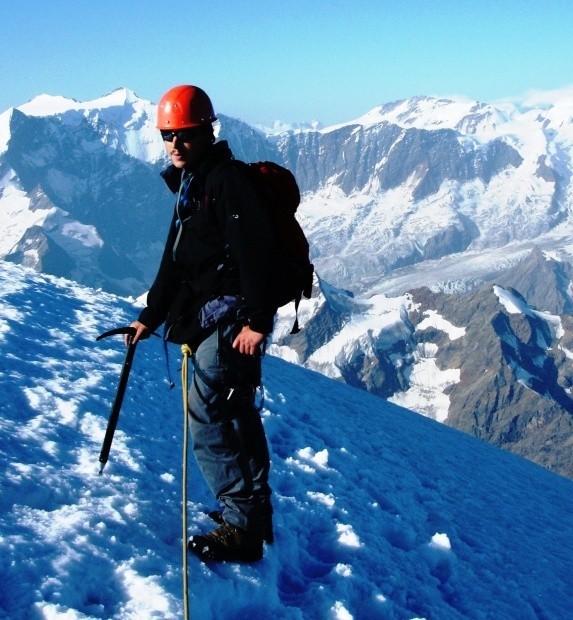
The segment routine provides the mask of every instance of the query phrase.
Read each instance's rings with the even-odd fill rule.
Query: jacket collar
[[[193,174],[194,181],[201,185],[211,170],[221,162],[233,159],[233,155],[226,139],[212,145],[197,169]],[[181,170],[172,164],[160,173],[170,190],[174,193],[178,192],[181,182]]]

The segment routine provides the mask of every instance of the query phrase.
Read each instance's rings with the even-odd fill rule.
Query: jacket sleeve
[[[271,302],[269,293],[272,288],[272,278],[275,273],[274,264],[276,257],[276,240],[267,209],[260,199],[245,170],[238,166],[226,166],[222,172],[215,191],[217,215],[224,230],[230,253],[238,267],[242,294],[246,301],[249,314],[249,326],[255,331],[265,334],[272,333],[274,319],[277,309]]]
[[[173,248],[177,234],[176,215],[174,214],[169,230],[163,254],[157,274],[147,296],[147,305],[140,313],[138,320],[151,331],[155,331],[166,319],[170,309],[180,289],[183,278],[183,269],[173,261]]]

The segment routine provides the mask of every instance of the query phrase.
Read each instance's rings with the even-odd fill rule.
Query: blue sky
[[[194,83],[203,87],[213,99],[216,110],[252,123],[269,123],[277,119],[293,122],[317,119],[329,124],[352,120],[380,104],[417,95],[463,95],[483,101],[519,97],[531,91],[559,89],[573,84],[573,38],[570,26],[573,6],[569,0],[337,0],[251,0],[206,2],[177,0],[162,4],[152,0],[74,0],[3,0],[1,5],[0,68],[0,111],[22,104],[42,92],[82,100],[95,99],[122,85],[156,103],[164,91],[178,83]]]

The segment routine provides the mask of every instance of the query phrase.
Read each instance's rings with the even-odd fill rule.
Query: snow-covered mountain
[[[362,620],[378,618],[401,620],[426,619],[566,620],[572,609],[573,483],[523,459],[357,389],[269,355],[264,360],[265,405],[262,414],[272,456],[271,482],[274,492],[276,539],[259,564],[206,566],[189,557],[190,618],[237,620],[247,618]],[[100,477],[98,457],[125,352],[120,338],[94,341],[100,332],[127,323],[137,310],[122,298],[4,262],[0,264],[0,519],[0,617],[12,620],[59,619],[175,620],[182,617],[181,496],[182,401],[180,388],[167,389],[161,341],[151,338],[138,346],[108,464]],[[189,464],[189,533],[210,528],[205,512],[215,507],[192,459]],[[506,304],[518,302],[498,291]]]
[[[219,137],[229,140],[237,157],[248,160],[272,159],[286,164],[295,172],[305,196],[298,215],[309,237],[317,273],[316,297],[300,307],[306,329],[296,337],[288,337],[291,308],[284,308],[272,349],[278,355],[391,400],[529,457],[565,475],[573,476],[569,452],[573,408],[570,382],[573,346],[568,314],[573,306],[572,209],[573,93],[569,90],[521,102],[481,103],[469,100],[421,97],[379,106],[357,120],[324,129],[315,124],[276,127],[263,131],[220,113]],[[0,258],[123,295],[140,295],[152,281],[161,251],[173,201],[157,176],[165,161],[157,131],[153,128],[154,106],[123,88],[100,99],[83,103],[45,95],[0,115]]]
[[[573,278],[573,264],[557,260],[555,255],[537,249],[515,267],[470,291],[454,294],[422,287],[397,296],[373,295],[367,299],[354,297],[323,282],[317,282],[314,299],[303,304],[300,316],[304,329],[294,337],[288,333],[294,317],[290,308],[283,308],[270,352],[370,392],[526,457],[563,475],[573,478],[571,451],[573,444],[573,333],[571,286]]]
[[[302,209],[303,221],[316,247],[317,261],[322,277],[334,284],[357,291],[367,291],[379,285],[382,278],[391,278],[398,268],[465,252],[487,251],[544,237],[549,233],[568,234],[572,194],[570,161],[573,145],[573,98],[548,109],[523,110],[507,105],[502,108],[471,102],[418,98],[381,107],[351,123],[317,132],[289,134],[279,138],[279,148],[309,193]],[[488,256],[489,270],[504,265],[492,251]],[[465,278],[475,277],[471,271]]]
[[[482,252],[536,240],[557,243],[548,233],[567,235],[572,194],[570,161],[573,147],[573,95],[539,107],[509,103],[490,105],[467,100],[447,100],[423,97],[380,106],[355,121],[321,129],[316,124],[266,135],[238,120],[221,115],[220,136],[229,140],[238,158],[251,159],[275,158],[287,164],[295,173],[306,198],[299,213],[311,240],[315,263],[323,279],[354,292],[369,291],[393,276],[397,269],[464,252]],[[0,115],[0,217],[4,227],[0,256],[116,290],[138,295],[151,280],[172,202],[156,176],[165,161],[158,133],[153,127],[154,105],[123,88],[104,97],[85,103],[44,95]],[[490,251],[488,269],[500,269],[507,263]],[[460,285],[482,275],[468,272]]]
[[[0,118],[0,205],[3,233],[0,243],[0,253],[5,259],[106,289],[128,293],[140,290],[153,275],[149,260],[160,256],[162,235],[166,229],[166,213],[157,207],[164,202],[163,186],[157,176],[164,163],[160,161],[162,145],[156,131],[151,130],[152,106],[123,89],[87,105],[64,99],[41,96],[18,109],[7,110]]]

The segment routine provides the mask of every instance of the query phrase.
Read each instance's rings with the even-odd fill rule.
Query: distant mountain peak
[[[89,102],[90,107],[103,107],[122,106],[126,104],[132,104],[142,100],[135,93],[135,92],[125,87],[118,87],[102,97],[93,101]]]
[[[131,90],[125,87],[119,87],[110,92],[102,97],[86,101],[79,101],[75,99],[62,96],[57,96],[46,94],[38,95],[28,102],[16,108],[28,116],[50,116],[62,114],[71,110],[82,111],[92,109],[102,109],[114,107],[121,107],[143,101]]]
[[[301,131],[318,131],[324,127],[323,122],[316,120],[308,121],[297,123],[290,123],[279,120],[275,120],[271,126],[257,124],[256,127],[266,135],[271,136],[292,132]]]
[[[81,104],[77,100],[58,95],[41,94],[35,97],[27,103],[17,107],[18,110],[29,116],[50,116],[60,114],[72,109],[77,109]]]

